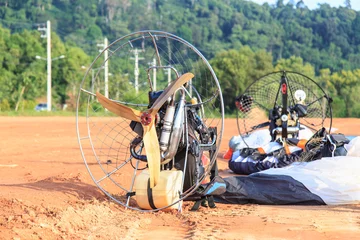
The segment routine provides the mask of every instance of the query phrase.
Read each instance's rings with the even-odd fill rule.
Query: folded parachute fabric
[[[247,175],[253,173],[265,170],[271,168],[280,168],[288,165],[298,160],[301,153],[302,153],[302,149],[298,147],[294,146],[289,146],[290,154],[287,154],[285,148],[280,143],[276,142],[270,142],[261,148],[261,152],[260,153],[259,148],[255,149],[251,148],[245,148],[236,151],[232,154],[231,159],[228,163],[229,169],[233,171],[234,173]]]
[[[255,131],[248,135],[242,136],[241,135],[235,136],[232,137],[229,142],[229,148],[228,150],[223,156],[224,159],[230,159],[232,154],[237,150],[239,150],[245,148],[262,148],[267,145],[271,142],[271,137],[270,133],[268,129],[261,129],[256,131]],[[301,129],[299,132],[299,139],[303,139],[306,140],[310,139],[313,135],[312,131],[310,129],[303,125],[301,125]]]
[[[282,168],[273,168],[246,176],[236,176],[224,178],[226,186],[226,192],[219,196],[215,196],[215,200],[218,202],[238,204],[253,203],[259,204],[282,205],[321,205],[360,204],[360,173],[360,158],[359,154],[360,146],[360,138],[358,137],[350,141],[346,146],[348,152],[347,156],[327,157],[310,162],[296,162]]]
[[[357,144],[360,144],[360,138],[355,138],[351,141],[342,134],[327,134],[324,127],[312,136],[311,140],[290,138],[286,140],[286,145],[285,145],[277,140],[267,143],[258,148],[258,144],[253,144],[251,148],[242,148],[232,152],[228,164],[230,170],[237,174],[244,174],[246,175],[272,168],[282,168],[294,162],[307,162],[317,160],[323,157],[340,156],[344,156],[348,154],[348,151],[356,156],[360,156],[360,147],[351,148]]]
[[[242,136],[234,136],[230,139],[229,144],[229,149],[230,147],[233,151],[238,150],[244,148],[255,148],[262,147],[266,145],[270,142],[271,142],[271,137],[270,133],[268,129],[262,129],[255,131],[248,135]],[[299,132],[299,139],[306,139],[306,140],[310,139],[313,135],[312,131],[310,129],[303,125],[301,125],[301,129]]]
[[[229,144],[229,149],[230,147],[233,151],[238,150],[244,148],[256,148],[261,147],[267,144],[271,141],[271,137],[268,129],[263,129],[254,132],[246,136],[234,136],[230,139]]]
[[[349,156],[360,157],[360,137],[354,137],[349,143],[344,146],[347,151],[347,156]]]
[[[331,158],[325,158],[316,161],[305,163],[295,163],[283,169],[270,169],[263,172],[265,174],[287,175],[300,182],[313,193],[321,197],[325,203],[329,205],[336,204],[351,204],[360,202],[360,176],[358,173],[360,170],[360,158],[356,157],[342,156]]]
[[[246,136],[234,136],[230,139],[229,144],[229,148],[228,150],[223,156],[224,159],[230,159],[233,153],[237,151],[238,150],[245,148],[256,148],[261,147],[267,144],[271,141],[271,137],[269,133],[269,130],[265,129],[263,129],[253,132],[253,133]]]
[[[260,173],[255,173],[248,176],[239,176],[224,178],[226,185],[226,192],[220,196],[216,196],[216,201],[228,203],[244,204],[245,203],[270,204],[280,205],[287,204],[314,205],[321,205],[356,204],[360,203],[360,175],[358,174],[360,170],[360,157],[342,156],[337,157],[325,158],[311,162],[294,163],[284,168],[274,168],[263,171]]]
[[[272,175],[260,173],[255,173],[248,176],[237,176],[224,178],[226,185],[226,191],[223,195],[215,196],[215,202],[234,204],[245,204],[249,203],[271,205],[325,205],[325,202],[318,196],[310,191],[301,183],[289,176],[283,175]]]

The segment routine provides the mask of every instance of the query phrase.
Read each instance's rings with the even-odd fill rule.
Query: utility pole
[[[91,69],[91,75],[92,73],[91,77],[92,76],[91,80],[92,78],[91,85],[91,92],[94,93],[94,79],[95,81],[94,76],[94,71],[95,70]],[[94,98],[93,94],[91,97],[91,100],[95,99]]]
[[[156,58],[153,58],[152,66],[154,67],[153,70],[153,89],[154,87],[153,91],[156,91],[157,80],[156,77],[157,72],[155,71],[157,71],[155,67],[156,67]]]
[[[169,60],[169,65],[171,65],[172,61],[172,57],[171,52],[172,54],[171,50],[171,46],[168,38],[166,39],[167,43],[167,47]],[[171,79],[171,68],[167,68],[168,78],[168,85],[170,85]]]
[[[192,80],[191,78],[188,85],[189,87],[189,92],[191,98],[192,96]]]
[[[38,28],[39,31],[45,31],[45,34],[43,34],[42,33],[41,38],[47,38],[47,111],[51,111],[52,108],[51,107],[52,102],[51,99],[52,95],[51,90],[52,86],[51,85],[51,61],[52,63],[51,54],[51,25],[50,21],[47,21],[47,25],[46,28]]]
[[[105,86],[104,92],[105,92],[104,96],[107,98],[109,97],[108,82],[109,71],[108,70],[108,49],[107,51],[108,44],[108,40],[105,36],[104,41],[104,43],[102,44],[97,44],[98,47],[102,47],[103,49],[98,51],[100,52],[104,50],[105,50],[104,53],[104,88]]]
[[[109,97],[108,82],[109,71],[108,70],[108,49],[107,51],[108,44],[108,40],[106,37],[104,40],[104,48],[106,49],[104,53],[105,62],[104,67],[104,73],[105,89],[105,97],[107,98]]]
[[[47,110],[50,111],[51,111],[52,107],[52,91],[51,74],[52,76],[51,70],[52,66],[51,65],[52,62],[51,57],[51,25],[50,21],[47,21]]]
[[[171,68],[167,68],[168,80],[168,85],[170,85],[171,79]]]
[[[138,62],[139,60],[143,60],[144,59],[143,57],[139,57],[139,52],[144,52],[144,50],[138,50],[137,48],[133,50],[130,51],[134,53],[134,58],[131,57],[130,59],[133,60],[135,60],[134,74],[135,76],[135,83],[134,83],[136,94],[138,94],[139,89],[139,85],[138,81],[139,73]]]

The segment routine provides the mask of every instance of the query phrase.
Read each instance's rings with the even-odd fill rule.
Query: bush
[[[35,101],[31,100],[25,100],[21,101],[19,106],[19,110],[23,111],[26,110],[34,110],[37,104]]]
[[[0,111],[9,111],[10,109],[10,105],[7,99],[5,99],[1,101],[0,106]]]
[[[344,100],[337,97],[336,96],[333,100],[332,107],[333,116],[331,117],[341,117],[339,118],[347,117],[346,112],[346,105]]]

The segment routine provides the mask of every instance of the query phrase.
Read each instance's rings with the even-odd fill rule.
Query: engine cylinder
[[[160,150],[164,152],[165,151],[168,149],[169,141],[173,124],[174,119],[175,107],[171,105],[170,104],[167,108],[164,118],[164,120],[161,135],[159,145],[160,143]]]

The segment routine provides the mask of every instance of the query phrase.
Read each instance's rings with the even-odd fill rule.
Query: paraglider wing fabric
[[[360,204],[360,159],[359,155],[360,143],[359,136],[345,146],[348,152],[347,156],[342,156],[323,158],[310,162],[295,162],[282,168],[273,168],[246,176],[237,176],[224,178],[226,185],[226,191],[223,195],[215,197],[217,202],[240,204],[250,203],[280,205],[292,204],[305,205],[317,205]]]
[[[344,146],[347,151],[347,156],[360,157],[360,137],[354,137],[349,143]]]
[[[215,196],[215,200],[222,203],[243,204],[249,203],[275,205],[287,205],[291,204],[304,205],[325,205],[324,201],[318,196],[309,191],[302,183],[289,176],[283,175],[271,175],[260,173],[255,173],[248,176],[237,176],[224,178],[226,185],[226,192],[220,196]]]
[[[269,169],[262,172],[264,174],[276,176],[281,175],[285,175],[290,176],[297,181],[302,183],[309,191],[319,196],[327,205],[350,204],[355,204],[360,203],[360,157],[341,156],[336,157],[324,158],[312,162],[294,163],[284,168],[274,169]]]

